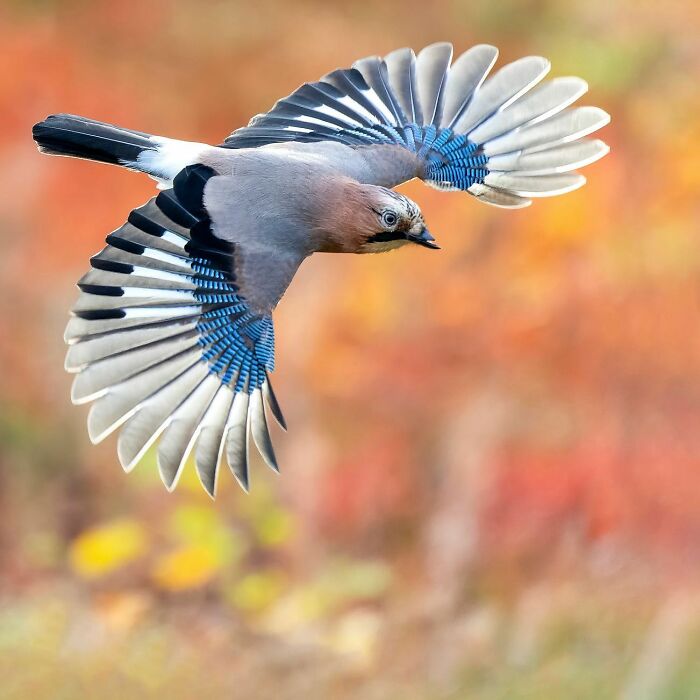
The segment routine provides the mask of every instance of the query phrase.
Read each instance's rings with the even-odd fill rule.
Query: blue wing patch
[[[169,489],[174,486],[188,455],[195,449],[197,471],[208,493],[215,494],[218,461],[224,452],[237,479],[248,488],[247,445],[251,434],[266,463],[278,469],[269,437],[262,396],[281,426],[286,427],[267,375],[274,369],[274,334],[272,317],[251,312],[235,278],[236,245],[212,234],[210,219],[203,205],[203,190],[214,172],[203,165],[187,167],[175,178],[173,187],[130,214],[126,224],[106,238],[108,246],[91,259],[92,268],[79,282],[81,293],[65,333],[69,346],[66,369],[77,373],[72,390],[75,403],[94,401],[88,421],[91,438],[96,442],[121,426],[118,450],[123,466],[130,470],[159,435],[158,458],[161,475]]]
[[[439,188],[466,190],[475,183],[482,183],[489,172],[484,166],[488,160],[476,144],[449,128],[441,128],[432,124],[420,124],[407,118],[389,84],[386,66],[377,59],[367,59],[362,63],[365,74],[372,79],[370,85],[360,69],[337,70],[315,83],[305,84],[289,96],[277,102],[268,113],[254,117],[248,126],[235,131],[222,145],[231,148],[247,148],[288,141],[298,142],[333,141],[353,147],[383,144],[401,146],[420,156],[424,161],[423,180]],[[412,110],[420,117],[420,110]],[[438,109],[442,102],[437,98]]]
[[[586,82],[578,78],[559,78],[540,84],[551,64],[543,57],[529,56],[510,63],[489,76],[498,54],[495,46],[475,45],[452,62],[452,46],[444,42],[425,47],[417,56],[409,48],[399,49],[382,58],[374,57],[358,60],[351,69],[334,71],[315,83],[306,84],[227,138],[223,146],[231,148],[250,148],[274,143],[332,141],[355,149],[386,143],[407,149],[421,158],[415,175],[436,188],[465,190],[482,201],[501,207],[518,208],[530,204],[530,198],[559,195],[582,186],[586,178],[573,171],[602,157],[609,151],[604,142],[583,138],[608,122],[610,117],[600,109],[589,107],[567,108],[587,90]]]

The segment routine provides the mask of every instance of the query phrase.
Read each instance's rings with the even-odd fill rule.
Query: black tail
[[[156,146],[150,139],[150,134],[122,128],[109,124],[74,115],[60,114],[50,116],[33,127],[33,137],[40,151],[48,154],[68,156],[121,165],[128,165],[136,160],[139,154],[146,149],[155,150]]]

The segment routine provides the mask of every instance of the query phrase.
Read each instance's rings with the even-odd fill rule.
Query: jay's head
[[[384,187],[359,183],[346,178],[339,180],[328,180],[319,196],[309,200],[312,225],[315,234],[316,250],[324,252],[375,253],[392,250],[411,243],[434,249],[439,248],[427,229],[421,212],[417,204],[403,195]]]
[[[417,204],[403,195],[382,187],[370,186],[365,188],[364,215],[360,217],[363,227],[360,234],[358,253],[377,253],[392,250],[411,243],[434,249],[440,248],[426,227],[421,211]]]

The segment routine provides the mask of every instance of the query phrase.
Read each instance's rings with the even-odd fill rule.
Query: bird
[[[114,164],[156,179],[158,194],[130,212],[125,223],[106,237],[106,246],[90,259],[90,270],[78,281],[79,295],[66,328],[66,369],[75,375],[70,396],[75,404],[91,403],[87,421],[89,438],[96,444],[118,429],[117,455],[128,473],[157,441],[157,467],[165,487],[172,491],[190,458],[205,490],[213,499],[224,458],[237,481],[248,492],[252,443],[272,470],[280,471],[269,434],[270,416],[286,431],[285,420],[269,379],[274,367],[274,334],[272,314],[303,260],[317,252],[368,254],[415,246],[438,250],[419,205],[393,188],[416,177],[436,189],[465,192],[488,205],[509,209],[525,208],[536,198],[563,194],[581,187],[586,179],[576,170],[605,156],[610,148],[601,140],[587,137],[611,120],[604,110],[591,106],[571,107],[589,88],[578,76],[544,80],[551,63],[541,56],[526,56],[492,72],[499,50],[485,43],[471,47],[453,61],[453,45],[443,42],[426,46],[417,55],[409,47],[362,59],[297,88],[216,146],[157,136],[70,114],[54,114],[33,126],[33,137],[40,152]]]

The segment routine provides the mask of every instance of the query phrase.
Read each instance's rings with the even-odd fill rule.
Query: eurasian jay
[[[438,42],[415,54],[407,48],[357,61],[350,69],[333,71],[316,82],[305,84],[215,146],[160,137],[72,115],[56,114],[34,126],[33,136],[41,152],[118,164],[156,178],[161,193],[129,214],[127,222],[107,237],[107,245],[91,259],[91,268],[78,282],[80,294],[66,329],[67,371],[77,373],[72,388],[73,403],[93,402],[88,417],[89,438],[96,444],[119,427],[118,459],[129,472],[158,438],[157,465],[166,488],[173,489],[191,452],[203,487],[214,497],[222,453],[243,488],[248,489],[248,450],[251,437],[267,464],[277,471],[264,404],[284,429],[286,425],[269,381],[274,361],[273,311],[302,261],[314,252],[377,253],[412,244],[437,249],[417,203],[390,189],[416,176],[435,188],[465,191],[487,204],[508,208],[528,207],[532,198],[567,193],[582,186],[586,178],[574,171],[604,156],[610,150],[602,141],[584,138],[610,121],[607,113],[595,107],[568,108],[588,89],[584,80],[569,76],[540,83],[551,67],[546,58],[530,56],[510,63],[486,79],[499,53],[492,45],[475,45],[451,64],[452,45]]]

